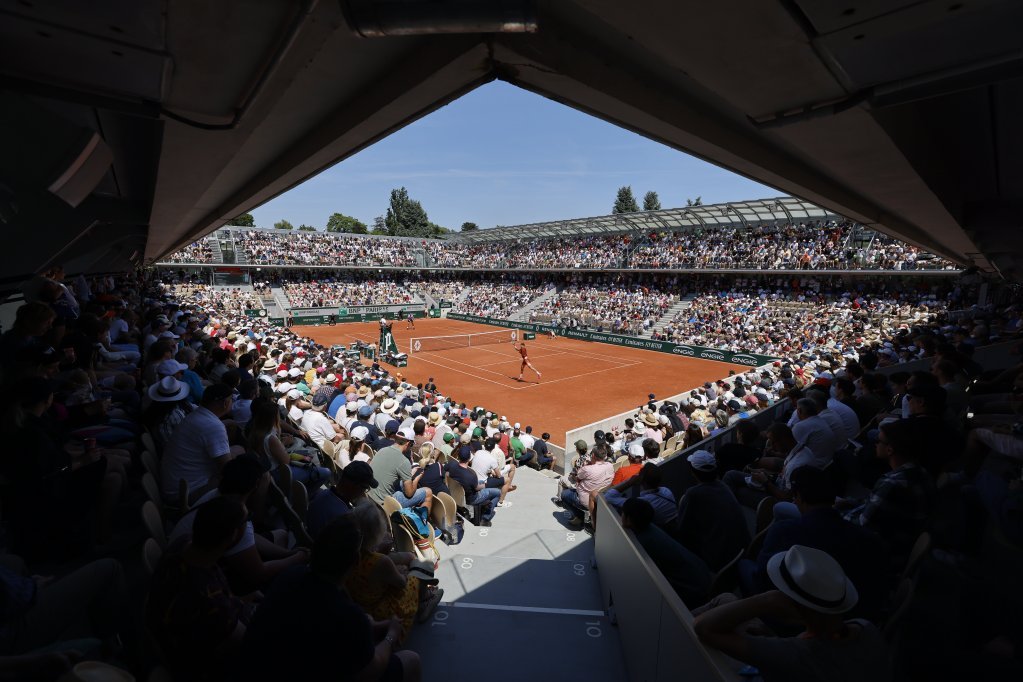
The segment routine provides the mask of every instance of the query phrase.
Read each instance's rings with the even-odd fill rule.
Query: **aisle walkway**
[[[592,566],[593,538],[566,525],[568,513],[554,506],[550,499],[555,490],[555,482],[545,474],[522,468],[515,477],[518,490],[508,496],[514,506],[498,509],[492,527],[482,528],[467,524],[463,543],[450,548],[441,545],[442,560],[438,575],[446,596],[431,621],[415,628],[408,645],[422,655],[425,681],[479,676],[489,682],[551,680],[566,682],[626,679],[617,629],[611,626],[601,604],[598,579]]]

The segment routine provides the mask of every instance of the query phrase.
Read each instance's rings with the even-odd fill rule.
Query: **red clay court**
[[[535,373],[526,368],[523,382],[517,381],[520,364],[519,355],[510,343],[454,348],[409,354],[408,367],[399,370],[411,384],[423,383],[432,375],[442,394],[473,407],[479,405],[534,428],[534,434],[550,431],[553,444],[564,445],[564,432],[634,408],[646,402],[649,392],[663,399],[728,375],[729,370],[748,371],[748,367],[580,340],[563,338],[550,339],[538,333],[536,340],[527,341],[530,362],[542,373],[542,380],[537,382]],[[406,330],[405,320],[395,321],[391,330],[400,351],[408,353],[412,337],[430,337],[512,330],[473,323],[443,319],[416,319],[416,330]],[[293,331],[323,344],[349,344],[357,340],[376,343],[380,334],[378,321],[327,326],[294,326]]]

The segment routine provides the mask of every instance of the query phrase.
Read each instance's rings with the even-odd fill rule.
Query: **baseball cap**
[[[394,437],[402,439],[406,441],[413,441],[415,438],[415,434],[412,428],[406,427],[397,430]]]
[[[637,440],[632,442],[629,446],[628,454],[630,458],[643,459],[645,455],[644,449],[641,441]]]
[[[184,370],[188,369],[187,364],[181,363],[173,359],[167,359],[157,364],[157,374],[161,376],[170,376]]]
[[[365,406],[360,407],[357,414],[361,417],[367,417],[371,416],[373,412],[373,408],[368,405],[363,405]]]
[[[714,471],[717,467],[716,459],[713,454],[706,450],[698,450],[687,457],[687,461],[691,464],[694,469],[707,472]]]
[[[362,426],[358,426],[353,428],[350,434],[351,439],[356,439],[362,441],[366,440],[369,434],[368,428]]]
[[[302,397],[302,394],[296,389],[290,389],[286,395],[288,399],[296,400]]]
[[[312,398],[312,403],[313,407],[322,407],[327,405],[330,401],[328,395],[324,393],[319,392]]]
[[[347,465],[341,472],[341,480],[353,483],[370,488],[374,488],[378,487],[379,483],[374,477],[372,469],[368,463],[361,461],[354,461]]]
[[[588,445],[585,441],[580,439],[575,442],[574,445],[577,451],[584,451],[588,450]]]
[[[447,432],[449,433],[445,433],[443,437],[443,441],[446,443],[452,442],[455,438],[455,434],[451,432]]]
[[[384,433],[397,433],[400,427],[400,423],[396,420],[391,420],[387,421],[384,427]]]

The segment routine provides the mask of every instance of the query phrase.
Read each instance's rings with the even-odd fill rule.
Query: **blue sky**
[[[456,230],[468,220],[484,228],[610,214],[618,187],[630,184],[639,204],[647,190],[657,191],[663,208],[684,206],[687,198],[701,196],[704,204],[778,196],[782,193],[570,108],[505,83],[493,82],[476,90],[333,167],[253,211],[257,226],[269,226],[283,218],[297,226],[304,223],[323,229],[329,215],[335,211],[354,216],[371,226],[374,218],[385,213],[391,190],[404,185],[412,198],[420,201],[434,223]]]

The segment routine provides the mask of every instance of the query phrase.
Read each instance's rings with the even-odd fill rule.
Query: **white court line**
[[[425,358],[422,354],[417,354],[415,357],[419,360],[428,363],[433,364],[439,367],[453,371],[481,380],[512,390],[522,390],[521,388],[517,388],[500,382],[452,367],[436,361]]]
[[[643,363],[637,361],[627,365],[622,365],[595,370],[581,374],[579,374],[552,380],[540,383],[539,380],[537,383],[514,389],[516,390],[525,390],[543,385],[547,385],[567,380],[575,379],[597,373],[607,372],[630,367],[641,364]]]
[[[485,381],[504,387],[510,390],[525,390],[542,385],[551,384],[597,373],[612,371],[640,364],[640,362],[634,362],[627,365],[621,365],[605,368],[552,380],[545,382],[532,384],[524,386],[513,386],[503,383],[443,364],[434,360],[430,360],[420,355],[415,356],[423,361]],[[507,375],[499,372],[479,368],[478,366],[447,358],[451,362],[501,376],[507,377]]]
[[[574,609],[553,608],[545,607],[511,606],[505,605],[459,602],[440,602],[440,606],[462,608],[519,612],[549,614],[569,615],[593,617],[602,617],[606,616],[605,611]]]

